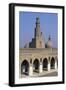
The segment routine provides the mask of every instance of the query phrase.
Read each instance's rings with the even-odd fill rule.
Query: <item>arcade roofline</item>
[[[18,48],[21,50],[58,50],[58,48]]]

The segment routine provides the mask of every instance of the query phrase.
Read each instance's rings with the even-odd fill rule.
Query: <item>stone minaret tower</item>
[[[35,39],[35,47],[38,48],[45,48],[45,44],[44,40],[42,36],[42,33],[40,29],[40,21],[38,16],[36,19],[36,25],[34,37]]]

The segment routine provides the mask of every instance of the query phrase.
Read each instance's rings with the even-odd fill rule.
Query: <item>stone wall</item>
[[[19,57],[19,61],[20,71],[21,69],[21,65],[24,60],[27,60],[29,64],[30,70],[30,76],[32,72],[31,73],[31,68],[33,68],[33,64],[35,59],[39,59],[38,60],[40,64],[39,68],[41,73],[42,69],[40,68],[42,68],[42,64],[44,59],[47,59],[48,65],[48,69],[50,72],[50,64],[53,57],[56,63],[55,68],[57,68],[57,64],[58,60],[57,62],[58,58],[58,56],[57,58],[58,53],[56,48],[43,48],[45,49],[39,48],[41,49],[33,48],[24,48],[20,49]],[[33,70],[32,69],[32,71],[33,71]],[[21,74],[20,73],[20,75],[21,75]]]

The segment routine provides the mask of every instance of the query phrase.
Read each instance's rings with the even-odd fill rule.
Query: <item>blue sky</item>
[[[45,37],[45,41],[46,43],[50,34],[52,42],[53,43],[53,47],[57,47],[58,45],[58,17],[57,13],[51,13],[47,12],[49,13],[44,13],[30,12],[19,12],[19,46],[20,48],[24,47],[25,44],[30,42],[33,37],[34,37],[34,33],[36,20],[37,15],[40,19],[40,25],[41,31],[43,34],[44,39]]]

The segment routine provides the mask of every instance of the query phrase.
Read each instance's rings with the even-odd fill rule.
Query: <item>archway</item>
[[[27,60],[24,60],[21,65],[21,74],[23,74],[28,75],[29,73],[29,64]]]
[[[33,63],[33,71],[38,73],[39,71],[39,60],[37,59],[35,59]]]
[[[55,60],[52,56],[50,67],[52,68],[50,69],[55,69]]]
[[[43,70],[48,70],[48,61],[46,57],[43,61]]]

